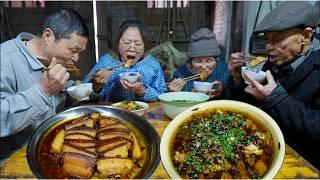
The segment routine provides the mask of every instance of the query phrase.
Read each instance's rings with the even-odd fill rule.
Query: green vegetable
[[[183,152],[188,152],[188,153],[183,162],[183,164],[188,170],[190,178],[198,178],[201,173],[215,172],[219,172],[224,170],[224,165],[220,163],[223,157],[231,161],[237,161],[237,158],[235,150],[236,147],[241,144],[248,144],[252,141],[252,137],[248,136],[247,138],[245,135],[245,121],[244,117],[234,114],[226,114],[212,113],[206,118],[200,118],[196,120],[192,121],[187,125],[181,126],[182,130],[189,131],[188,133],[184,133],[183,137],[191,141],[183,145]],[[178,172],[183,170],[178,167]]]

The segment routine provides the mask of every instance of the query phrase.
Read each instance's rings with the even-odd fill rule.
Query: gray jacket
[[[21,33],[16,38],[3,43],[0,45],[1,55],[0,64],[1,72],[1,85],[0,92],[1,116],[0,147],[1,151],[0,160],[6,157],[15,150],[20,147],[26,142],[30,135],[37,126],[46,119],[56,113],[56,108],[60,105],[64,103],[65,95],[62,93],[55,96],[48,97],[41,89],[37,83],[42,73],[41,71],[43,67],[42,63],[34,57],[32,55],[28,49],[24,46],[22,40],[29,40],[35,37],[31,34],[27,33]]]

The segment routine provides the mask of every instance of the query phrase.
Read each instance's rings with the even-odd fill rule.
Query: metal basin
[[[134,113],[115,108],[108,106],[100,106],[81,106],[69,109],[53,116],[42,123],[35,131],[31,137],[28,144],[27,151],[27,158],[29,166],[33,173],[37,178],[55,178],[53,177],[48,177],[47,172],[43,172],[39,162],[40,152],[40,147],[47,135],[51,132],[58,126],[73,119],[78,116],[92,112],[100,112],[102,115],[114,117],[118,119],[132,128],[144,139],[147,151],[146,152],[147,154],[145,162],[142,168],[138,174],[134,178],[144,179],[150,177],[153,173],[157,167],[160,161],[160,154],[159,152],[160,140],[159,136],[154,128],[146,120],[139,116]],[[51,146],[49,144],[45,146]]]

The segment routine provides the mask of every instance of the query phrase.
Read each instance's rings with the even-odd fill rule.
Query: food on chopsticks
[[[69,73],[73,73],[75,75],[80,75],[80,69],[76,66],[74,64],[72,65],[68,65],[66,66],[67,70]]]
[[[130,111],[143,109],[144,108],[143,106],[138,104],[136,101],[125,100],[121,102],[117,107]]]
[[[203,81],[207,79],[209,75],[209,73],[205,71],[203,71],[198,74],[193,75],[188,77],[183,78],[183,80],[187,82],[188,81],[199,79]]]
[[[123,66],[125,68],[129,68],[135,64],[135,63],[134,59],[130,59],[128,60],[124,63],[122,63],[106,68],[101,68],[96,71],[92,73],[87,74],[86,77],[87,78],[92,78],[96,73],[97,72],[100,70],[114,70],[112,69],[117,68]]]
[[[206,179],[204,178],[221,179],[253,179],[262,178],[270,167],[272,162],[274,150],[271,133],[261,124],[252,117],[244,113],[235,112],[234,110],[225,108],[226,109],[211,109],[193,114],[186,122],[180,126],[173,141],[172,154],[174,166],[182,178],[189,178],[193,179],[197,178]]]
[[[254,67],[263,62],[267,60],[266,57],[262,56],[258,56],[254,57],[250,60],[249,65],[252,67]]]
[[[97,112],[93,112],[81,116],[75,119],[62,124],[49,133],[42,144],[40,150],[40,162],[44,171],[48,173],[46,177],[57,178],[90,178],[94,176],[100,178],[132,178],[140,172],[145,161],[146,154],[145,145],[141,140],[137,138],[135,131],[131,130],[127,124],[122,123],[119,119],[112,117],[104,116]],[[47,163],[49,162],[56,162],[54,163]]]
[[[205,80],[208,78],[209,74],[208,72],[204,71],[203,70],[200,74],[200,80],[204,81]]]
[[[124,63],[123,67],[128,68],[129,68],[135,64],[135,60],[134,59],[130,59],[128,60]]]
[[[69,73],[77,76],[80,75],[80,69],[76,66],[73,64],[74,65],[68,64],[70,65],[65,65],[65,67]],[[51,68],[45,67],[43,67],[43,71],[49,71],[50,69]]]

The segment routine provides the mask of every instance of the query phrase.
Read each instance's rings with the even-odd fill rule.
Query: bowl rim
[[[127,72],[123,72],[119,73],[120,78],[121,77],[126,75],[130,73],[132,73],[136,75],[137,76],[142,75],[138,72],[132,71],[125,71]]]
[[[285,153],[285,143],[283,135],[279,127],[273,118],[266,113],[260,109],[252,105],[243,102],[231,100],[216,100],[214,101],[204,102],[190,107],[181,113],[176,116],[168,125],[164,131],[162,135],[160,145],[160,149],[161,161],[165,170],[169,176],[174,179],[180,179],[182,178],[175,169],[172,162],[169,148],[172,143],[172,137],[175,133],[176,127],[182,125],[190,115],[197,111],[202,111],[209,108],[222,107],[232,106],[232,108],[250,108],[250,112],[254,110],[257,116],[265,116],[269,125],[274,128],[270,131],[274,131],[279,136],[273,138],[273,142],[275,139],[278,141],[273,143],[274,145],[278,145],[278,154],[277,159],[274,159],[271,165],[272,169],[268,171],[262,179],[271,179],[277,174],[281,167],[284,161]]]
[[[251,69],[257,70],[255,71],[251,71],[250,68],[251,67],[242,66],[241,69],[242,77],[243,75],[243,73],[246,72],[250,72],[252,74],[258,75],[261,76],[265,76],[266,74],[266,72],[264,71],[252,68]]]
[[[171,104],[196,104],[207,101],[210,97],[207,95],[203,93],[197,92],[190,92],[184,91],[181,91],[177,92],[170,92],[164,93],[158,96],[158,98],[160,101],[161,102]],[[187,101],[185,102],[168,100],[163,99],[164,97],[165,96],[169,94],[179,94],[177,93],[182,94],[196,94],[203,97],[204,99],[205,100],[195,101]]]
[[[87,87],[89,86],[92,90],[92,87],[93,83],[82,83],[78,85],[75,85],[71,86],[66,89],[67,92],[74,92],[75,89],[80,86]]]
[[[99,105],[85,105],[83,106],[79,106],[68,109],[50,117],[42,122],[35,130],[30,137],[28,141],[26,153],[28,165],[34,176],[38,178],[44,178],[39,171],[39,168],[37,164],[35,155],[32,155],[33,151],[36,151],[39,145],[38,142],[44,137],[42,136],[46,134],[46,130],[57,124],[62,119],[55,119],[55,117],[64,113],[67,114],[74,114],[75,109],[76,110],[89,108],[91,110],[88,112],[98,112],[105,111],[108,115],[111,111],[115,111],[122,119],[126,119],[125,121],[130,123],[136,128],[140,131],[143,132],[142,126],[151,133],[151,135],[143,134],[148,142],[147,145],[152,147],[150,151],[150,157],[155,156],[154,163],[150,165],[146,168],[150,167],[148,172],[144,174],[143,178],[149,178],[154,172],[158,166],[160,162],[160,136],[156,130],[149,122],[145,120],[140,116],[134,113],[126,111],[126,112],[122,110],[111,106]],[[153,139],[155,142],[154,147],[150,144],[149,140]],[[130,114],[132,120],[128,120],[127,118]],[[42,129],[41,126],[46,126],[46,129]],[[43,133],[40,136],[39,133]],[[82,115],[77,114],[80,116]]]
[[[149,108],[149,104],[145,102],[139,101],[137,101],[133,100],[133,101],[142,106],[144,107],[141,109],[129,111],[121,108],[119,107],[118,107],[122,101],[115,103],[111,104],[111,106],[125,111],[132,112],[139,112],[147,110]]]
[[[214,84],[212,82],[198,81],[193,81],[193,84],[198,84],[198,85],[200,84],[205,85],[209,85],[207,86],[212,85]]]

